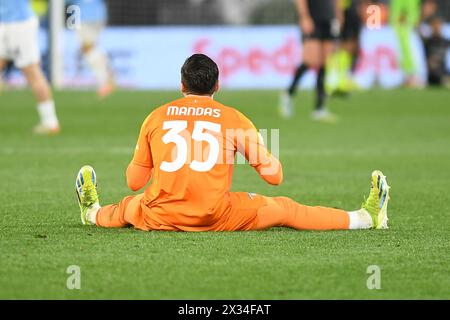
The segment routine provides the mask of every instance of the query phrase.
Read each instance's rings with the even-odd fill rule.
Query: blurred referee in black
[[[310,69],[314,69],[317,73],[316,94],[315,109],[312,115],[313,120],[329,121],[334,119],[334,115],[330,114],[325,105],[325,63],[327,59],[335,50],[335,40],[339,37],[340,25],[343,19],[343,13],[339,5],[339,0],[295,0],[300,21],[300,27],[302,32],[303,44],[302,62],[297,68],[291,83],[287,91],[282,93],[280,101],[280,112],[283,117],[288,118],[293,115],[293,106],[292,99],[296,92],[297,86],[303,75]]]

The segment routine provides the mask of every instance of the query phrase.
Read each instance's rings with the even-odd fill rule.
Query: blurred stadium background
[[[222,70],[222,86],[226,88],[276,89],[285,88],[300,57],[300,34],[294,0],[262,0],[175,0],[171,1],[155,0],[130,1],[122,0],[107,0],[107,27],[100,37],[100,45],[108,54],[119,87],[138,89],[176,89],[178,84],[178,69],[185,57],[194,52],[204,52],[216,59]],[[89,88],[95,84],[95,80],[79,51],[80,45],[76,38],[75,32],[64,27],[65,10],[68,4],[61,0],[31,0],[41,19],[41,43],[44,67],[56,88]],[[384,87],[395,87],[402,84],[402,73],[399,67],[399,54],[398,41],[392,29],[385,25],[379,30],[363,30],[361,38],[362,53],[355,75],[356,82],[364,89],[378,85]],[[412,39],[418,77],[425,81],[427,71],[423,47],[418,32]],[[437,0],[439,14],[444,22],[450,21],[450,0]],[[21,86],[25,84],[19,72],[11,72],[6,79],[10,85]],[[310,72],[301,85],[308,87],[313,84],[314,72]],[[441,32],[445,38],[450,39],[450,24],[445,23]],[[446,72],[450,71],[450,51],[447,51]],[[372,1],[379,4],[389,6],[389,1]]]

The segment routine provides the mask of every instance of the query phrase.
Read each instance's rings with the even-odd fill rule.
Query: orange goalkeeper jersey
[[[152,178],[150,185],[146,189],[142,204],[149,209],[145,212],[152,215],[152,220],[162,225],[194,227],[210,226],[222,219],[230,204],[230,189],[236,152],[241,152],[263,179],[272,184],[280,184],[282,179],[282,171],[280,162],[268,152],[260,135],[250,120],[238,111],[214,101],[211,97],[190,95],[157,108],[146,118],[141,128],[133,159],[127,171],[128,185],[134,190],[142,188]]]

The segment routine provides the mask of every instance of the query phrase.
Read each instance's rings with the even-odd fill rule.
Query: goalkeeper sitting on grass
[[[286,197],[270,197],[244,192],[230,192],[234,159],[237,152],[243,154],[250,164],[267,183],[277,185],[283,181],[282,168],[279,160],[269,153],[252,122],[236,109],[222,105],[212,98],[219,88],[218,78],[219,72],[216,63],[205,55],[195,54],[186,60],[181,70],[181,82],[183,98],[168,103],[154,110],[143,122],[133,158],[126,172],[128,186],[134,191],[141,190],[152,179],[144,193],[123,198],[119,203],[100,207],[97,191],[97,177],[92,167],[83,165],[76,178],[76,187],[83,224],[94,224],[101,227],[122,227],[131,226],[143,230],[188,231],[218,231],[261,230],[277,226],[306,230],[382,229],[387,228],[387,208],[389,197],[389,188],[385,176],[379,171],[373,171],[371,180],[372,184],[369,196],[360,210],[350,212],[332,208],[304,206]]]

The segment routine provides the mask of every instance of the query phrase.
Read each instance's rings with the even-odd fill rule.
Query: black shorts
[[[338,39],[339,33],[334,30],[332,21],[330,20],[328,21],[314,21],[314,31],[310,34],[303,34],[302,32],[302,36],[303,40],[313,40],[326,41],[330,41]]]
[[[357,14],[358,13],[346,12],[345,17],[343,28],[342,27],[340,38],[345,41],[346,40],[358,40],[359,38],[360,33],[362,25],[361,20]]]

